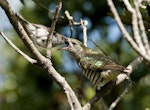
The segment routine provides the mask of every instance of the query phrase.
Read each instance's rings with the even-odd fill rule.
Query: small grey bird
[[[24,19],[21,15],[17,14],[16,15],[16,16],[22,25],[23,27],[30,37],[34,44],[44,48],[48,47],[47,46],[47,39],[51,32],[51,28],[44,26],[45,25],[35,24],[31,23]],[[64,44],[64,43],[67,38],[66,36],[65,38],[65,36],[54,31],[53,36],[52,43],[52,47],[54,47],[58,45]]]
[[[124,71],[125,68],[122,66],[117,64],[113,61],[107,56],[104,54],[96,52],[89,48],[85,47],[83,43],[75,39],[68,38],[68,40],[66,40],[66,44],[67,46],[62,48],[62,50],[65,50],[69,52],[73,57],[78,64],[81,69],[82,69],[83,75],[89,79],[93,84],[95,86],[96,90],[101,90],[99,89],[107,83],[111,81],[115,81],[118,74],[122,73],[126,73]]]

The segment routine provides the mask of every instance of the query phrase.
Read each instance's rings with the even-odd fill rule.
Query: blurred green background
[[[71,110],[67,102],[67,99],[63,91],[52,79],[45,71],[37,66],[30,64],[18,54],[0,37],[0,103],[0,110]],[[112,57],[115,61],[124,66],[127,66],[137,55],[128,44],[123,37],[113,18],[107,15],[110,11],[105,0],[98,1],[96,0],[63,0],[63,6],[60,14],[64,16],[64,11],[68,10],[73,17],[75,21],[79,22],[81,18],[88,21],[88,47],[99,50],[99,48],[92,43],[91,40],[101,47],[106,53]],[[141,63],[131,76],[131,78],[135,83],[132,89],[123,98],[116,107],[115,110],[145,110],[150,108],[150,80],[149,64]],[[65,78],[74,90],[78,87],[79,82],[81,74],[81,72],[76,63],[68,53],[56,49],[59,47],[53,48],[52,62],[57,71]],[[24,4],[23,6],[19,0],[10,0],[12,9],[18,12],[26,19],[31,22],[45,25],[50,26],[51,22],[50,17],[52,17],[47,11],[30,0],[24,0]],[[30,55],[27,49],[23,44],[10,24],[2,9],[0,11],[1,20],[0,18],[0,27],[13,42],[24,52]],[[127,81],[114,88],[104,97],[105,104],[108,108],[118,95],[122,93],[127,85]],[[62,19],[59,19],[56,27],[56,31],[68,37],[70,36],[70,32],[67,19],[66,18]],[[84,87],[82,88],[84,93],[84,100],[81,100],[83,104],[91,98],[95,93],[94,89],[89,81],[85,79]],[[37,0],[49,9],[54,10],[58,0]],[[78,39],[82,41],[82,28],[79,26],[74,26],[73,37]],[[104,110],[104,106],[100,100],[93,108],[95,110]],[[121,14],[123,11],[123,3],[115,1],[115,5]],[[131,32],[131,26],[125,25],[129,32]]]

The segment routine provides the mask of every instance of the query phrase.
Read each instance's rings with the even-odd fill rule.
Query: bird
[[[45,25],[31,23],[26,20],[20,15],[17,13],[15,14],[19,22],[20,22],[24,29],[27,33],[33,42],[36,46],[41,46],[39,47],[46,48],[47,46],[47,39],[49,35],[50,37],[51,29],[51,28],[44,26]],[[58,45],[64,44],[65,40],[67,37],[54,31],[53,33],[52,42],[52,47],[54,47]]]
[[[117,77],[120,73],[125,73],[124,70],[126,68],[114,62],[111,58],[104,54],[103,54],[100,52],[95,51],[85,46],[84,45],[83,43],[76,39],[70,38],[68,38],[65,42],[66,46],[62,47],[61,50],[63,50],[68,51],[77,63],[78,65],[81,69],[84,76],[91,81],[94,86],[96,90],[100,90],[102,86],[103,86],[108,83],[112,81],[115,81]]]

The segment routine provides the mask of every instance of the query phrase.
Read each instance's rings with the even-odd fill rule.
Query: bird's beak
[[[66,47],[59,48],[59,50],[68,50],[68,46],[64,46]]]
[[[68,39],[65,39],[65,47],[60,48],[59,50],[68,50],[69,46],[69,44]]]
[[[59,49],[60,50],[68,50],[69,46],[69,44],[68,39],[65,39],[65,44],[66,46]]]

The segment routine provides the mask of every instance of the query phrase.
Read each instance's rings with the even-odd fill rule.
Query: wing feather
[[[123,72],[124,69],[126,69],[122,66],[117,64],[108,57],[104,55],[94,54],[89,54],[91,55],[86,55],[86,56],[81,58],[79,62],[81,63],[79,64],[83,67],[82,68],[86,69],[90,69],[94,71],[110,70],[112,70],[118,72]]]

